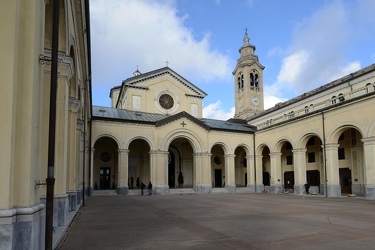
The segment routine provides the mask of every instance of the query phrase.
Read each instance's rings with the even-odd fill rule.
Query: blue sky
[[[203,101],[203,116],[218,119],[230,119],[234,113],[234,82],[232,73],[239,57],[238,49],[243,45],[243,39],[246,27],[252,44],[256,46],[255,54],[258,55],[260,63],[264,66],[265,107],[269,108],[281,101],[285,101],[371,64],[375,63],[375,1],[369,0],[191,0],[91,0],[91,24],[93,105],[110,106],[109,92],[112,87],[120,85],[122,81],[130,77],[137,68],[143,73],[166,66],[165,60],[169,62],[168,66],[208,94]]]

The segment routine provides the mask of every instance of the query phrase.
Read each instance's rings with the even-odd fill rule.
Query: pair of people
[[[149,196],[152,195],[152,185],[151,180],[148,185],[148,194]],[[146,186],[142,181],[141,186],[141,193],[143,197],[144,194],[144,189]]]

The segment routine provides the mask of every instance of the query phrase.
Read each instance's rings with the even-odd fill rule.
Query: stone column
[[[69,97],[69,101],[68,106],[69,106],[68,115],[69,124],[68,125],[68,153],[67,176],[67,192],[69,199],[69,211],[74,211],[77,209],[76,206],[78,202],[76,180],[78,178],[76,170],[79,166],[77,164],[79,157],[77,146],[77,114],[80,108],[80,103],[77,99]]]
[[[326,144],[326,167],[327,189],[327,196],[330,197],[341,196],[341,188],[339,180],[339,173],[338,154],[338,150],[339,144]]]
[[[119,156],[118,167],[118,182],[117,191],[119,195],[126,195],[129,193],[128,180],[128,160],[129,150],[127,149],[119,149],[118,152]]]
[[[247,162],[247,166],[248,180],[247,189],[252,192],[262,192],[264,189],[263,181],[262,166],[262,160],[263,156],[261,155],[256,156],[252,155],[250,155],[246,157]]]
[[[260,193],[264,191],[263,176],[263,155],[256,155],[255,158],[255,164],[256,162],[255,171],[255,191],[256,193]]]
[[[151,166],[150,168],[150,172],[153,188],[153,192],[157,194],[166,194],[169,192],[168,179],[168,151],[156,150],[151,150],[150,153],[150,162]]]
[[[225,175],[226,188],[229,192],[234,193],[236,192],[235,177],[235,161],[234,163],[235,154],[226,154],[225,156],[224,154],[225,162],[225,171],[226,177]]]
[[[365,188],[365,197],[369,199],[375,199],[375,137],[367,137],[369,138],[364,138],[362,139],[363,145],[364,156],[364,160]]]
[[[35,189],[35,180],[45,181],[40,177],[47,174],[47,161],[42,160],[47,156],[47,150],[43,146],[42,138],[47,131],[42,129],[47,125],[41,121],[48,117],[48,113],[41,112],[44,107],[44,93],[42,71],[43,67],[38,62],[38,56],[43,53],[44,39],[45,1],[2,1],[0,11],[0,22],[2,54],[0,58],[1,91],[0,96],[1,103],[0,112],[1,116],[0,129],[1,172],[0,177],[0,249],[44,249],[45,219],[45,212],[44,205],[40,203],[39,191],[44,188]]]
[[[193,154],[194,160],[194,187],[195,191],[199,194],[204,194],[211,193],[212,189],[211,178],[211,153],[201,152],[203,153],[197,153]]]
[[[254,155],[248,155],[250,156],[246,156],[247,168],[247,189],[250,191],[255,192],[255,181],[256,183],[255,176],[255,170],[254,165],[255,167],[254,160]]]
[[[282,193],[281,173],[281,157],[282,153],[278,152],[269,153],[270,157],[271,178],[271,192],[274,193]]]
[[[91,158],[90,175],[90,181],[89,194],[90,196],[93,192],[94,188],[94,183],[93,185],[94,181],[93,182],[94,174],[93,175],[94,168],[94,156],[95,148],[91,148]]]
[[[305,188],[306,180],[306,153],[307,149],[305,148],[302,148],[298,149],[294,149],[292,150],[293,154],[294,177],[295,182],[294,187],[294,193],[302,195],[302,194],[306,194]]]

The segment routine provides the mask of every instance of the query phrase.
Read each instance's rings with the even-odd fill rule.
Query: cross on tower
[[[166,66],[167,68],[169,63],[167,59],[165,62],[166,64]]]

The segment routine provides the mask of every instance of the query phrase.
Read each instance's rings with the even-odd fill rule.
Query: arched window
[[[242,74],[241,76],[241,89],[243,89],[244,85],[244,78]]]
[[[307,106],[305,106],[304,110],[305,114],[308,113],[309,113],[309,107]]]
[[[334,104],[336,104],[336,96],[332,96],[331,101],[332,106]]]
[[[238,80],[238,90],[242,89],[241,88],[241,80],[239,76],[237,80]]]
[[[341,102],[345,101],[345,98],[343,94],[341,92],[338,96],[339,101]]]
[[[258,74],[255,74],[255,75],[254,79],[255,77],[254,82],[255,86],[258,90],[259,87],[258,82]]]
[[[250,86],[253,87],[254,87],[254,82],[255,78],[254,80],[254,74],[252,73],[250,73]]]

